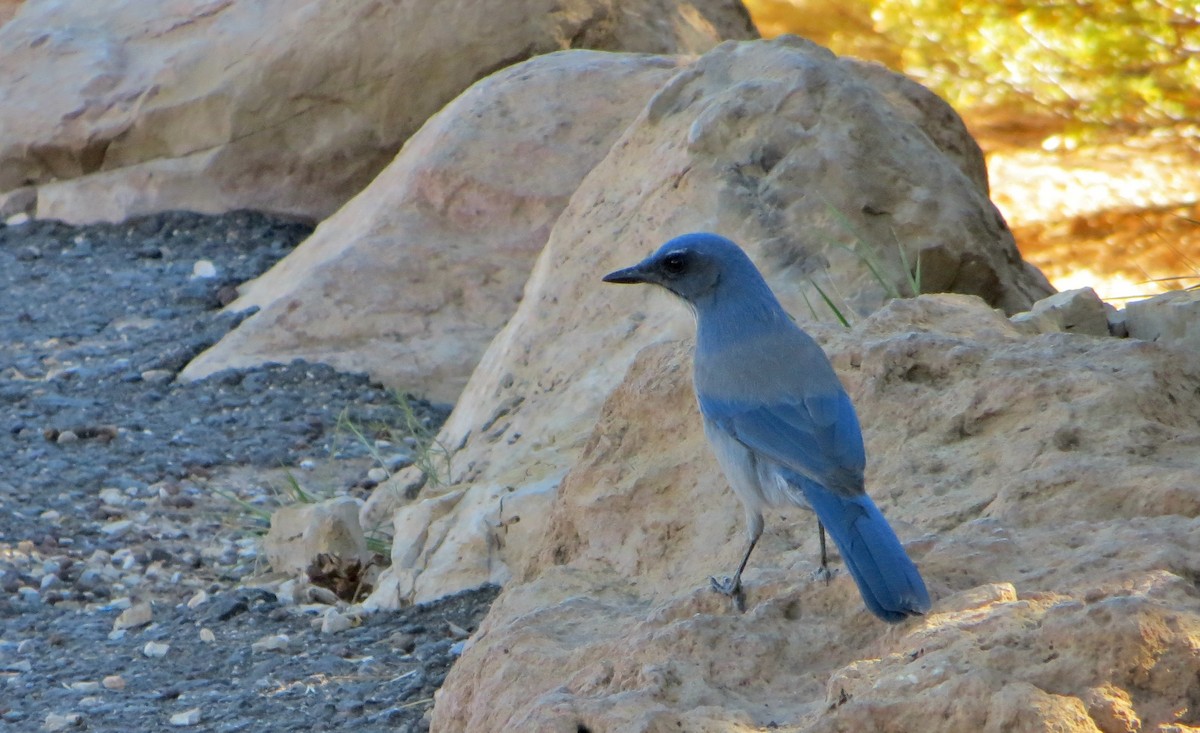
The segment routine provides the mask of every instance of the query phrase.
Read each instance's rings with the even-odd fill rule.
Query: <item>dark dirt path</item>
[[[496,593],[489,588],[402,612],[354,616],[348,629],[322,633],[323,604],[288,605],[257,584],[264,568],[257,550],[265,513],[287,499],[283,476],[298,475],[315,494],[362,496],[372,484],[362,478],[372,463],[368,448],[343,433],[338,418],[362,425],[404,424],[397,398],[364,377],[302,362],[220,374],[193,384],[175,384],[175,372],[234,325],[237,318],[219,312],[238,284],[264,271],[310,233],[306,225],[244,212],[215,217],[172,212],[119,224],[75,227],[44,221],[0,228],[0,730],[154,731],[426,730],[426,713],[465,632],[475,628]],[[436,428],[447,410],[416,400],[408,402],[427,427]],[[145,613],[149,623],[126,624],[127,618]]]

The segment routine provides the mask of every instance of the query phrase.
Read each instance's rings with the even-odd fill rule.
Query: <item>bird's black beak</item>
[[[652,282],[648,276],[643,262],[639,264],[612,272],[606,275],[601,279],[605,282],[620,284],[631,284]]]

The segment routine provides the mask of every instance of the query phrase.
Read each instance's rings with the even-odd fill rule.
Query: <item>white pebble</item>
[[[199,590],[188,600],[186,604],[189,609],[194,609],[208,601],[209,596],[205,590]]]
[[[321,625],[321,632],[325,634],[337,633],[348,629],[353,626],[353,621],[349,616],[339,613],[336,609],[330,608],[324,614]]]
[[[169,721],[171,725],[181,727],[194,725],[200,722],[202,717],[200,708],[196,707],[170,716]]]
[[[161,642],[151,641],[146,643],[142,651],[145,656],[149,658],[163,658],[168,652],[171,645]]]
[[[100,683],[95,681],[79,681],[68,684],[68,686],[72,691],[89,694],[100,691]]]
[[[310,471],[316,468],[316,464],[315,460],[310,459],[304,459],[300,461],[299,466],[301,469]]]
[[[213,643],[216,639],[214,632],[208,628],[202,628],[199,632],[199,638],[202,643]]]
[[[56,439],[56,443],[61,444],[67,444],[77,442],[79,439],[77,434],[71,430],[63,430],[58,435]]]
[[[290,639],[286,634],[279,634],[265,636],[252,644],[250,648],[254,651],[278,651],[285,650],[288,646]]]
[[[27,224],[30,220],[29,214],[25,212],[21,212],[9,216],[5,221],[6,226],[11,227],[18,227]]]
[[[40,515],[40,518],[48,522],[57,522],[61,518],[61,514],[59,511],[51,509],[44,512]]]
[[[193,268],[192,279],[210,279],[217,276],[217,269],[213,262],[206,260],[197,260],[194,264]]]
[[[52,732],[62,731],[68,728],[80,726],[82,721],[82,716],[78,713],[70,713],[62,714],[51,712],[46,715],[43,724],[43,730]]]
[[[102,489],[99,493],[99,497],[104,504],[114,507],[123,507],[130,503],[130,496],[117,488],[110,487]]]
[[[100,529],[101,533],[110,538],[117,538],[127,533],[133,526],[133,521],[127,520],[118,520],[106,523]]]
[[[388,479],[390,475],[387,470],[381,467],[375,467],[368,470],[367,474],[367,478],[376,484],[381,483]]]

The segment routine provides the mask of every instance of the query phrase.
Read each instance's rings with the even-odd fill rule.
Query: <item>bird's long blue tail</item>
[[[910,616],[923,614],[931,608],[929,595],[917,568],[908,556],[891,527],[869,496],[864,494],[851,498],[842,497],[809,480],[802,479],[798,482],[805,497],[836,544],[869,610],[888,623],[897,623]]]

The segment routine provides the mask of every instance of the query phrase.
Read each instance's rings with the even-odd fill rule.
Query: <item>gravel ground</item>
[[[464,638],[479,622],[497,591],[488,588],[401,612],[364,615],[331,596],[300,604],[276,596],[257,546],[270,508],[294,499],[293,481],[314,496],[367,494],[383,469],[403,465],[419,437],[401,433],[413,415],[423,431],[437,429],[447,410],[416,399],[401,400],[362,376],[300,362],[219,374],[195,384],[176,384],[173,377],[188,361],[235,325],[238,317],[218,312],[241,283],[264,271],[310,233],[305,225],[245,212],[214,217],[177,212],[118,224],[72,227],[49,221],[0,228],[0,572],[0,730],[154,731],[425,730],[431,701]],[[368,434],[369,445],[353,436],[349,423]]]

